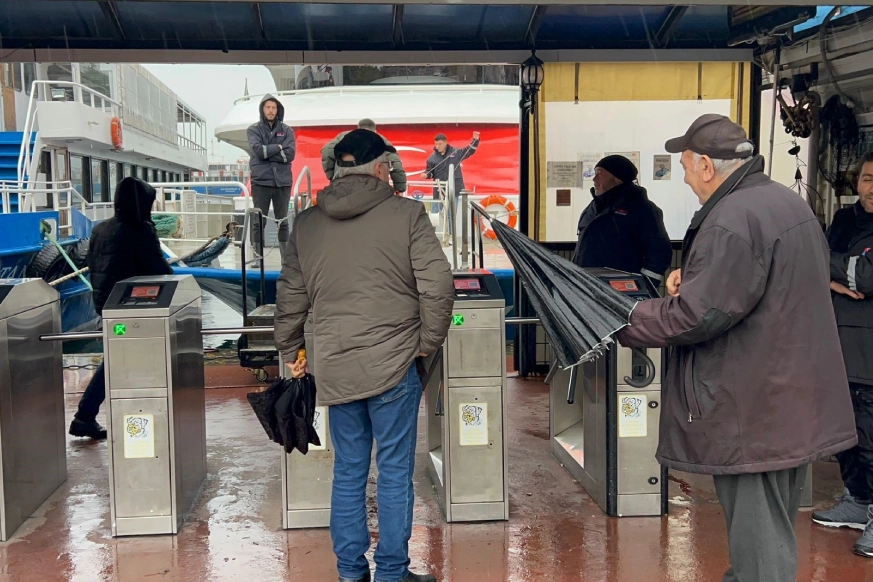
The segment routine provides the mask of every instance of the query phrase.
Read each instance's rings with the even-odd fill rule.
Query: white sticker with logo
[[[639,394],[633,394],[631,395],[620,395],[619,404],[619,438],[638,438],[647,436],[647,396]]]
[[[150,414],[144,414],[140,414],[124,415],[122,420],[124,453],[124,457],[129,459],[142,458],[154,458],[155,456],[154,416]]]
[[[459,442],[460,446],[485,446],[489,444],[488,433],[487,403],[459,403]]]
[[[312,445],[309,446],[309,450],[326,450],[327,434],[326,429],[327,411],[327,407],[321,406],[315,406],[313,426],[321,444],[320,446]]]

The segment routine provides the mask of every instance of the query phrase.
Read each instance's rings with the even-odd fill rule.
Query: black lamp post
[[[544,69],[543,62],[535,54],[533,50],[531,56],[522,63],[520,78],[525,97],[522,101],[522,108],[526,116],[533,114],[533,127],[534,185],[533,189],[534,194],[533,239],[538,241],[540,229],[540,201],[539,197],[540,179],[540,152],[539,119],[537,101],[537,94],[544,80]]]

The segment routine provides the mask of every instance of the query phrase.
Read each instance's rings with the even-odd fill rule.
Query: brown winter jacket
[[[399,384],[420,352],[431,354],[442,345],[450,325],[454,296],[451,269],[422,203],[394,195],[392,186],[372,176],[352,175],[335,180],[318,198],[318,205],[301,213],[295,221],[277,287],[275,342],[287,361],[296,360],[296,350],[304,344],[303,326],[310,309],[313,315],[316,380],[320,403],[329,406],[375,396]]]
[[[763,159],[758,157],[737,169],[696,214],[685,238],[680,295],[640,302],[633,311],[629,325],[617,334],[622,344],[631,347],[672,346],[664,389],[657,459],[668,468],[706,474],[737,474],[773,471],[796,467],[854,446],[857,440],[852,406],[829,291],[829,253],[823,232],[807,204],[796,193],[770,180],[763,172]]]

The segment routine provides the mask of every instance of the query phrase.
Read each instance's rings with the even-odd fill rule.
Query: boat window
[[[36,67],[34,63],[24,63],[23,68],[24,90],[28,96],[31,94],[32,86],[33,83],[36,78]]]
[[[70,155],[70,178],[73,188],[86,200],[90,200],[90,193],[86,193],[85,185],[84,159],[82,156]]]
[[[72,67],[71,63],[52,63],[47,68],[47,77],[49,81],[58,81],[73,82]],[[62,87],[58,86],[49,86],[53,89],[62,89],[66,100],[71,102],[74,98],[74,92],[72,87],[66,86]],[[54,99],[55,92],[50,90],[50,93]]]
[[[108,194],[114,193],[116,189],[119,178],[119,164],[110,161],[109,166],[109,187]]]
[[[12,67],[12,76],[13,86],[15,91],[22,92],[22,65],[19,63],[14,63]]]
[[[111,65],[99,64],[80,64],[80,75],[82,84],[108,97],[113,98],[113,93],[112,72]],[[85,99],[85,104],[91,105],[90,99]],[[99,107],[100,103],[95,100],[94,106]]]
[[[133,165],[126,163],[124,164],[123,165],[123,177],[125,178],[133,176],[135,171],[135,166],[131,166]]]
[[[107,162],[103,160],[91,159],[91,166],[92,202],[102,202],[108,200],[107,191]]]

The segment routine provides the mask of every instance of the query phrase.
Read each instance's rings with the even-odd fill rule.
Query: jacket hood
[[[317,206],[323,210],[331,219],[344,220],[356,217],[367,212],[378,205],[394,196],[394,191],[391,185],[373,176],[359,175],[348,175],[336,180],[318,196]]]
[[[283,122],[284,118],[284,112],[285,112],[283,104],[279,100],[268,93],[269,94],[265,94],[260,103],[259,108],[259,116],[261,121],[265,123],[270,123],[266,120],[263,109],[264,105],[267,101],[273,101],[277,106],[277,115],[276,122]]]
[[[146,182],[138,178],[132,177],[126,177],[118,184],[114,196],[115,215],[118,221],[132,223],[151,222],[151,210],[156,198],[156,190]]]

